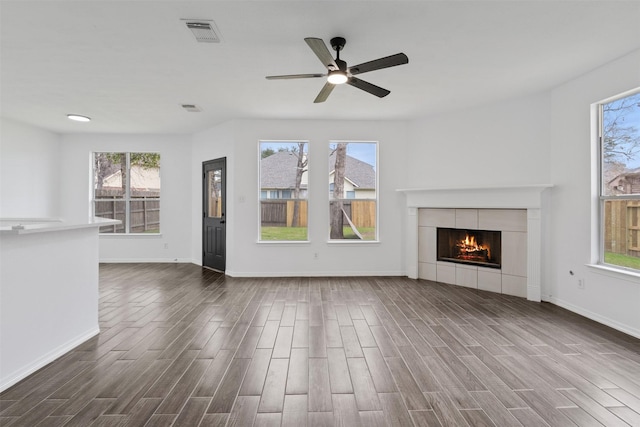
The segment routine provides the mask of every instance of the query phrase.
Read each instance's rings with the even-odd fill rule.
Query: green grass
[[[604,259],[605,263],[624,267],[636,269],[640,270],[640,258],[621,254],[606,252]]]
[[[362,227],[358,229],[364,240],[375,240],[375,227]],[[350,227],[344,227],[343,230],[344,239],[358,239],[358,238]]]
[[[307,227],[261,227],[261,241],[303,241],[307,240]]]
[[[307,227],[261,227],[261,241],[303,241],[307,240]],[[367,228],[363,227],[358,229],[364,240],[375,240],[375,228],[371,227]],[[350,227],[344,227],[344,239],[358,239],[351,229]]]

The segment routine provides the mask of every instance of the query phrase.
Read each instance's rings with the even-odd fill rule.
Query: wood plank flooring
[[[640,426],[640,341],[550,304],[529,302],[523,299],[436,283],[397,278],[230,278],[190,264],[106,264],[100,266],[100,334],[1,394],[0,417],[1,426],[490,426]]]

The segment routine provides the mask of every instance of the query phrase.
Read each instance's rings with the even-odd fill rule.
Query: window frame
[[[145,153],[152,154],[157,154],[160,159],[160,165],[158,168],[158,174],[162,184],[162,169],[161,162],[162,156],[160,152],[156,151],[93,151],[91,157],[92,184],[91,193],[91,210],[92,216],[96,217],[96,202],[119,201],[124,202],[124,231],[117,232],[117,225],[109,226],[114,228],[112,232],[102,232],[103,227],[99,227],[99,236],[143,236],[147,237],[162,235],[162,221],[159,219],[157,232],[150,233],[140,232],[131,232],[131,203],[135,201],[145,200],[146,201],[158,201],[158,206],[159,218],[162,218],[161,204],[162,194],[162,185],[160,185],[160,196],[141,199],[137,197],[131,197],[131,154]],[[125,165],[127,172],[127,178],[124,183],[124,193],[121,199],[104,199],[96,197],[96,182],[97,176],[95,167],[97,154],[125,154]]]
[[[332,239],[330,235],[331,219],[331,203],[333,195],[332,182],[328,183],[326,188],[329,189],[327,202],[328,222],[327,243],[340,245],[345,244],[354,244],[358,245],[375,244],[380,243],[380,223],[379,219],[380,205],[380,197],[379,174],[380,160],[379,151],[380,145],[379,141],[373,140],[339,140],[330,140],[326,146],[330,154],[332,149],[331,146],[339,143],[354,144],[373,144],[375,147],[375,165],[373,165],[375,176],[375,199],[366,199],[348,198],[345,191],[345,197],[341,200],[375,200],[375,236],[372,240],[361,239]],[[327,178],[329,178],[333,168],[328,173]]]
[[[259,139],[257,146],[258,164],[257,185],[258,189],[257,194],[258,194],[257,233],[257,244],[274,244],[278,245],[287,244],[306,244],[310,243],[310,228],[309,215],[311,202],[310,199],[310,188],[309,184],[310,180],[309,169],[310,163],[308,160],[310,156],[311,145],[309,139],[293,139],[289,140]],[[295,200],[291,198],[287,199],[282,198],[284,190],[280,189],[262,188],[262,159],[263,144],[279,144],[291,146],[301,143],[305,143],[305,149],[307,160],[305,175],[307,184],[305,188],[301,188],[298,200],[305,201],[307,205],[306,226],[306,236],[304,240],[273,240],[263,239],[262,226],[262,204],[263,200]],[[277,194],[276,198],[272,198],[273,191]],[[290,189],[292,197],[294,192]]]
[[[598,226],[597,235],[598,240],[597,249],[597,254],[592,258],[595,258],[595,265],[591,264],[592,267],[596,267],[602,269],[636,276],[640,276],[640,269],[609,263],[605,261],[605,235],[607,226],[605,215],[605,206],[608,201],[633,200],[640,201],[640,193],[630,194],[605,195],[604,158],[604,115],[605,105],[626,98],[640,94],[640,87],[622,93],[618,95],[608,98],[596,103],[596,122],[597,126],[596,130],[597,174],[597,228]],[[640,151],[638,155],[640,159]]]

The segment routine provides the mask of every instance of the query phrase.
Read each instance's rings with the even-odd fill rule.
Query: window
[[[600,181],[601,243],[600,263],[640,270],[640,92],[636,92],[599,105],[600,120],[599,133],[601,166]]]
[[[259,145],[260,155],[260,241],[304,241],[308,240],[307,225],[307,217],[308,159],[308,143],[297,141],[261,141]]]
[[[377,142],[331,142],[329,146],[329,174],[328,178],[330,194],[329,200],[330,216],[329,226],[330,234],[330,240],[356,240],[373,241],[377,239]]]
[[[121,220],[123,224],[100,227],[100,233],[115,233],[119,234],[138,233],[160,233],[160,153],[124,153],[100,152],[93,155],[93,174],[94,180],[93,191],[93,211],[95,216]]]

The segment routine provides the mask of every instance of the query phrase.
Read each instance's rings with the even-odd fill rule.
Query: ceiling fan
[[[389,94],[389,90],[377,86],[360,79],[354,76],[363,73],[408,63],[408,58],[404,53],[400,53],[386,57],[377,59],[354,66],[348,67],[346,62],[340,59],[340,52],[344,47],[347,41],[342,37],[335,37],[330,40],[331,45],[337,53],[335,60],[326,45],[322,39],[309,37],[304,39],[305,41],[328,70],[327,74],[301,74],[270,76],[265,77],[270,80],[281,79],[316,78],[327,77],[327,81],[322,89],[314,101],[314,103],[320,103],[326,100],[336,85],[345,83],[372,94],[381,98]]]

